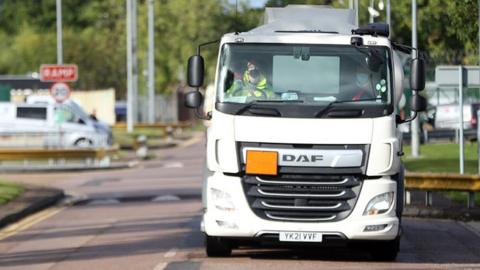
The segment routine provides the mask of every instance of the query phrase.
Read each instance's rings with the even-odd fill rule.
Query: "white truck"
[[[247,32],[225,34],[221,40],[215,80],[214,106],[205,116],[199,109],[203,102],[203,96],[198,90],[204,82],[204,62],[199,49],[209,43],[198,46],[196,54],[189,59],[188,84],[198,89],[187,94],[184,105],[195,110],[199,118],[210,120],[207,132],[206,163],[203,184],[203,202],[204,210],[201,228],[205,235],[205,248],[208,256],[229,256],[233,248],[254,243],[288,245],[364,245],[376,260],[394,260],[399,249],[404,186],[401,137],[396,128],[401,124],[410,121],[416,116],[416,112],[425,110],[426,100],[417,93],[425,86],[425,66],[423,60],[415,57],[411,61],[410,85],[414,93],[411,103],[414,114],[410,119],[400,119],[398,103],[403,92],[403,69],[398,50],[411,52],[412,48],[395,44],[388,39],[389,25],[378,23],[359,28],[355,24],[354,11],[316,6],[288,6],[284,8],[266,8],[265,24]]]

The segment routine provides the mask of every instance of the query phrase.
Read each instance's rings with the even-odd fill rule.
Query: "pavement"
[[[38,211],[40,211],[55,204],[65,196],[62,190],[54,188],[41,187],[28,185],[23,193],[17,198],[5,205],[0,206],[0,228],[19,220]]]
[[[201,200],[201,174],[204,161],[204,141],[197,139],[174,149],[161,149],[156,154],[158,159],[141,162],[137,167],[123,170],[25,175],[5,175],[1,177],[25,183],[35,183],[62,189],[80,199],[74,203],[57,205],[16,223],[0,231],[0,269],[106,269],[148,269],[152,270],[175,269],[276,269],[480,269],[480,236],[477,231],[477,223],[473,223],[450,220],[407,217],[403,219],[403,234],[399,256],[395,262],[371,262],[366,251],[337,248],[300,250],[247,248],[235,249],[231,258],[207,258],[203,248],[203,237],[199,228],[202,211]]]

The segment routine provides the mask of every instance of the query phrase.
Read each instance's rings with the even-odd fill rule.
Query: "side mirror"
[[[203,98],[202,94],[198,91],[192,91],[188,93],[187,93],[185,97],[185,103],[184,103],[187,108],[196,109],[197,109],[201,106],[203,102]]]
[[[425,72],[426,68],[425,67],[425,61],[422,59],[417,58],[412,60],[411,67],[410,86],[412,90],[416,91],[420,91],[424,90],[425,86],[425,76],[426,78]]]
[[[417,94],[412,97],[411,104],[411,109],[416,112],[421,112],[426,111],[427,107],[427,102],[426,98]]]
[[[188,63],[188,72],[187,81],[189,86],[192,87],[197,88],[202,86],[203,85],[204,77],[204,60],[202,56],[200,55],[194,55],[189,58]]]

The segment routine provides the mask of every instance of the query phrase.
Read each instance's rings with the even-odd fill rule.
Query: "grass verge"
[[[455,173],[459,173],[459,145],[452,143],[441,143],[437,144],[425,144],[420,146],[420,158],[410,158],[411,150],[410,146],[405,145],[404,148],[405,155],[403,159],[406,169],[413,172]],[[478,174],[478,168],[477,143],[465,143],[465,173],[470,174]]]
[[[4,205],[18,196],[25,190],[22,186],[17,184],[8,182],[0,181],[0,205]]]

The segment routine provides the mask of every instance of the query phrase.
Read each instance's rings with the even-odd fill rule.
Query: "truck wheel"
[[[400,237],[398,237],[394,240],[388,241],[380,241],[372,243],[372,245],[370,251],[372,259],[376,261],[394,261],[396,258],[399,251],[400,243]]]
[[[230,244],[226,239],[219,237],[213,237],[211,236],[205,235],[205,246],[206,252],[208,257],[227,257],[231,255],[231,253],[232,249]]]

